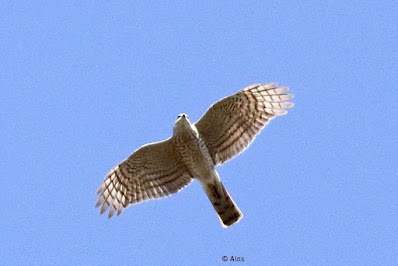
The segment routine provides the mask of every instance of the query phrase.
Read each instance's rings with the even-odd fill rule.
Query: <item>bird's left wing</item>
[[[102,214],[110,207],[108,218],[112,217],[115,211],[118,210],[118,216],[127,206],[146,200],[168,196],[180,190],[187,185],[193,180],[189,172],[181,162],[176,151],[173,138],[162,141],[147,144],[138,149],[134,152],[125,160],[113,168],[106,176],[104,181],[98,189],[97,194],[101,194],[100,195],[95,207],[102,205],[100,213]]]
[[[276,83],[269,84],[255,84],[245,88],[230,96],[224,98],[212,105],[201,119],[195,123],[195,125],[204,141],[215,164],[221,164],[237,155],[250,145],[254,138],[264,127],[272,119],[276,116],[288,113],[284,108],[290,108],[294,104],[284,101],[294,97],[290,94],[285,94],[289,89],[285,87],[277,87]]]

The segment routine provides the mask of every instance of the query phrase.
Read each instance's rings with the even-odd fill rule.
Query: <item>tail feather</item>
[[[205,191],[209,199],[218,215],[223,227],[228,227],[237,222],[244,216],[240,210],[234,202],[230,196],[221,182],[218,184],[205,184]]]

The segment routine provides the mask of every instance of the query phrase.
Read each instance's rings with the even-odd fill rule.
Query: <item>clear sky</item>
[[[0,8],[0,173],[1,179],[0,264],[122,264],[127,265],[172,264],[231,264],[222,260],[222,256],[244,257],[244,265],[276,264],[398,264],[398,14],[397,1],[325,1],[133,1],[2,1]],[[227,229],[222,228],[216,214],[197,181],[167,199],[152,201],[129,207],[121,216],[109,219],[93,207],[97,199],[96,190],[109,170],[143,144],[169,138],[177,115],[185,111],[193,122],[200,118],[212,103],[256,82],[275,82],[290,88],[295,105],[286,116],[275,118],[261,133],[245,153],[217,168],[224,184],[245,216],[239,223]]]

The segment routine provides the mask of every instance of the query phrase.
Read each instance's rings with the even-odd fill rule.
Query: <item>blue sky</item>
[[[127,265],[164,264],[230,264],[221,260],[222,256],[244,257],[244,264],[398,264],[398,162],[398,117],[398,4],[394,1],[206,1],[143,1],[136,3],[121,1],[71,1],[59,3],[55,1],[4,1],[0,6],[0,155],[1,184],[0,257],[2,264],[106,264],[117,263]],[[275,82],[290,88],[295,105],[287,115],[273,120],[242,155],[217,168],[224,184],[245,216],[239,223],[227,229],[222,228],[211,206],[197,181],[171,197],[128,207],[120,217],[108,219],[93,207],[97,199],[95,191],[109,170],[142,144],[169,138],[176,115],[186,112],[192,121],[198,120],[213,102],[255,82]]]

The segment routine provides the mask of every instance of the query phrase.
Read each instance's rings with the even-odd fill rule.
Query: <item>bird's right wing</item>
[[[175,150],[175,146],[172,138],[163,141],[146,144],[134,152],[125,160],[113,168],[106,176],[104,181],[100,186],[97,192],[100,196],[96,204],[96,208],[102,204],[101,210],[101,214],[110,208],[108,218],[112,217],[115,211],[118,210],[118,215],[128,206],[143,201],[167,196],[179,191],[193,180],[189,172],[186,168],[180,161]]]
[[[245,88],[230,96],[224,98],[212,105],[201,119],[195,123],[195,125],[204,141],[215,164],[221,164],[237,155],[250,145],[254,138],[264,127],[272,119],[276,116],[284,114],[288,112],[283,108],[290,108],[294,104],[284,101],[294,97],[290,94],[285,94],[289,89],[285,87],[277,87],[276,83],[268,84],[255,84]]]

